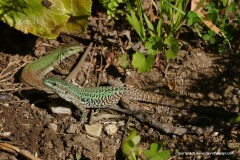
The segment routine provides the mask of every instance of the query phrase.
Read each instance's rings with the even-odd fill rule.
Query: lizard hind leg
[[[81,115],[79,123],[81,124],[87,121],[87,114],[86,109],[82,106],[78,107],[79,111],[80,109]]]

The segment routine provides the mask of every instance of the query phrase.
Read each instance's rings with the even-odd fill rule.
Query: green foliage
[[[236,116],[236,117],[231,118],[229,122],[232,124],[239,123],[240,123],[240,116]]]
[[[205,19],[200,15],[197,13],[193,11],[189,11],[187,15],[188,19],[187,21],[189,26],[190,25],[194,25],[194,26],[198,33],[203,39],[211,44],[215,44],[218,40],[218,49],[221,54],[228,46],[227,45],[231,46],[230,45],[229,41],[231,41],[239,37],[236,37],[238,31],[234,29],[234,27],[230,24],[228,19],[229,17],[229,13],[236,13],[238,7],[235,2],[230,2],[232,3],[228,4],[228,1],[224,1],[220,2],[216,1],[213,1],[203,7],[207,10],[207,19]],[[210,30],[206,30],[206,28],[202,28],[201,21],[207,24]],[[216,34],[220,35],[224,38],[222,42],[219,42],[220,38],[216,39]],[[225,14],[220,14],[219,10],[224,8],[222,7],[225,7]],[[202,37],[199,31],[199,29],[203,29],[203,32],[205,32]],[[201,20],[202,21],[197,20],[197,19],[198,16]]]
[[[144,53],[138,52],[136,52],[133,56],[132,65],[136,68],[138,68],[138,72],[141,73],[143,73],[147,71],[150,71],[154,62],[154,58],[153,55],[149,54],[146,58],[143,54]]]
[[[228,23],[228,19],[227,17],[230,12],[234,14],[237,10],[237,6],[235,2],[228,3],[228,1],[224,0],[219,2],[215,1],[211,2],[203,7],[207,10],[207,19],[200,14],[194,11],[187,12],[187,7],[191,1],[187,0],[179,0],[175,1],[163,0],[159,0],[158,3],[157,15],[156,16],[160,17],[158,21],[152,22],[147,15],[143,12],[142,5],[140,0],[136,0],[132,1],[128,0],[116,0],[112,1],[108,0],[101,0],[101,2],[106,9],[109,13],[113,10],[118,10],[119,4],[121,3],[125,10],[121,13],[126,15],[126,19],[136,32],[140,38],[143,44],[147,51],[146,56],[138,52],[134,53],[133,57],[132,64],[141,73],[148,71],[154,66],[154,56],[162,52],[165,52],[166,58],[169,60],[175,58],[180,49],[178,42],[178,37],[179,30],[183,24],[188,23],[186,24],[194,26],[198,35],[211,44],[216,43],[216,34],[220,35],[219,30],[220,28],[221,34],[225,39],[223,40],[223,44],[219,44],[219,52],[223,52],[230,40],[234,39],[234,35],[235,36],[233,27]],[[223,17],[218,10],[224,7],[226,8],[226,12]],[[206,0],[200,0],[196,8],[196,10],[202,6]],[[211,30],[207,31],[202,24],[204,22]],[[238,16],[238,25],[240,25],[240,16]],[[110,3],[114,3],[111,5],[105,5]],[[102,2],[107,2],[105,4]]]
[[[170,157],[171,153],[169,150],[166,150],[160,151],[163,145],[163,143],[159,144],[155,143],[153,143],[150,145],[150,149],[145,151],[144,154],[146,156],[147,160],[166,160]]]
[[[222,0],[223,6],[226,7],[228,2],[228,0]]]
[[[190,26],[194,24],[195,23],[200,23],[201,21],[201,20],[197,14],[197,13],[193,11],[189,11],[187,14],[188,19],[187,20],[187,24]]]
[[[145,44],[145,48],[148,50],[148,54],[154,55],[153,56],[157,54],[158,51],[162,51],[164,46],[164,43],[162,42],[162,38],[157,36],[153,36],[149,38],[148,39]]]
[[[111,18],[118,20],[119,18],[119,14],[120,16],[123,12],[122,10],[118,9],[120,4],[123,3],[123,0],[101,0],[99,1],[102,5],[107,11],[108,19],[113,19]]]
[[[121,67],[125,69],[130,67],[129,59],[129,55],[124,53],[120,55],[119,54],[118,60]]]
[[[212,21],[213,24],[216,24],[218,20],[219,16],[218,18],[219,12],[219,11],[216,7],[214,3],[210,2],[209,6],[208,4],[203,7],[208,10],[208,13],[207,18]]]
[[[176,57],[178,52],[179,52],[180,49],[178,43],[178,39],[174,38],[173,35],[169,35],[165,40],[164,43],[168,45],[169,47],[170,48],[166,51],[166,55],[167,59],[171,59]]]
[[[137,133],[135,129],[133,129],[130,133],[128,137],[125,140],[123,146],[123,152],[128,159],[131,160],[140,160],[139,156],[141,155],[142,151],[142,149],[136,145],[140,144],[139,143],[141,139],[141,138]]]
[[[47,38],[55,38],[62,32],[73,34],[86,31],[87,23],[87,19],[91,12],[91,4],[92,4],[91,0],[71,0],[73,1],[65,0],[52,0],[47,3],[41,0],[0,0],[0,10],[1,20],[6,23],[12,27],[25,33],[31,33],[35,35],[40,36]]]
[[[215,39],[216,33],[214,31],[210,30],[209,29],[208,34],[204,34],[203,39],[206,41],[210,41],[210,44],[214,44],[215,43]]]
[[[170,3],[166,0],[162,1],[159,1],[159,17],[167,16],[169,23],[163,25],[163,20],[162,18],[156,23],[151,22],[147,16],[142,10],[142,6],[140,0],[136,0],[137,13],[136,15],[136,10],[133,5],[135,5],[128,0],[123,0],[126,4],[126,16],[129,23],[136,31],[148,52],[147,58],[138,52],[133,55],[133,59],[132,64],[141,73],[148,71],[151,69],[154,63],[154,56],[165,49],[167,49],[165,53],[167,60],[174,59],[179,51],[179,46],[177,38],[174,37],[177,35],[179,29],[183,24],[185,20],[184,16],[185,14],[184,10],[185,10],[187,5],[189,1],[174,1]],[[165,34],[167,36],[165,39]]]
[[[130,24],[136,31],[143,42],[145,43],[146,39],[145,30],[143,23],[142,12],[142,7],[140,3],[140,0],[137,0],[137,5],[139,17],[139,20],[136,15],[136,14],[129,1],[127,0],[125,0],[125,2],[127,6],[126,8],[127,8],[128,13],[126,13],[126,18]]]
[[[76,160],[80,160],[81,158],[81,156],[77,151],[75,157]]]
[[[237,4],[234,2],[232,2],[226,9],[226,14],[231,13],[229,12],[236,13],[237,11]]]
[[[135,129],[133,129],[130,133],[128,137],[125,140],[123,146],[123,152],[128,159],[131,160],[140,160],[140,158],[139,158],[142,152],[142,150],[138,145],[141,139],[141,138],[137,133]],[[150,149],[144,151],[144,156],[146,156],[146,159],[149,160],[166,160],[170,157],[171,153],[169,150],[165,150],[161,151],[162,147],[163,147],[163,143],[159,144],[155,143],[151,143],[153,144],[150,144]]]

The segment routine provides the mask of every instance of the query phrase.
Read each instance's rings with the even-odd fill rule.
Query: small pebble
[[[71,109],[70,108],[62,107],[55,107],[51,106],[54,104],[50,104],[51,111],[56,114],[64,114],[71,115],[72,113]]]
[[[75,124],[71,124],[73,125],[70,125],[66,131],[67,133],[72,134],[76,133],[77,129],[78,126]]]
[[[48,128],[52,129],[54,132],[57,132],[57,125],[53,123],[49,123],[48,126]]]
[[[114,124],[109,124],[111,125],[107,125],[105,128],[106,131],[108,135],[113,135],[117,133],[118,129],[118,127]]]
[[[2,100],[7,101],[11,99],[11,96],[6,92],[0,92],[0,100]]]
[[[100,135],[102,131],[102,124],[98,123],[91,125],[85,125],[85,129],[87,133],[91,135],[96,137],[100,137]]]

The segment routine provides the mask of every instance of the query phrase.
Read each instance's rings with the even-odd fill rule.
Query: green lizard
[[[86,120],[86,108],[104,108],[109,107],[110,109],[112,105],[116,105],[120,100],[125,100],[122,102],[128,103],[127,100],[136,100],[146,102],[161,104],[169,106],[181,107],[184,109],[190,109],[190,104],[182,101],[167,97],[149,92],[148,92],[133,88],[129,88],[122,86],[108,86],[92,88],[79,88],[71,83],[57,78],[47,78],[43,80],[45,85],[60,96],[62,98],[74,104],[82,113],[81,120]]]
[[[61,62],[62,60],[71,55],[79,52],[82,51],[83,47],[80,45],[72,45],[68,46],[61,46],[51,52],[47,55],[36,60],[26,65],[22,71],[21,75],[20,76],[20,80],[23,84],[36,88],[36,89],[44,91],[48,93],[53,93],[51,90],[44,85],[42,80],[47,73],[54,69],[56,69],[61,70],[59,66],[58,66]]]

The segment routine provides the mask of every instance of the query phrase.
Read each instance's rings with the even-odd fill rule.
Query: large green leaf
[[[136,68],[138,68],[138,72],[140,73],[144,73],[145,72],[150,71],[154,63],[154,59],[153,55],[149,54],[146,58],[143,54],[144,53],[138,52],[136,52],[133,56],[132,65]]]
[[[3,22],[6,23],[12,27],[25,33],[32,33],[32,34],[48,38],[56,38],[60,32],[63,32],[71,34],[75,34],[81,32],[85,32],[87,24],[87,19],[91,12],[91,4],[92,4],[91,0],[31,0],[0,0],[0,17]]]

